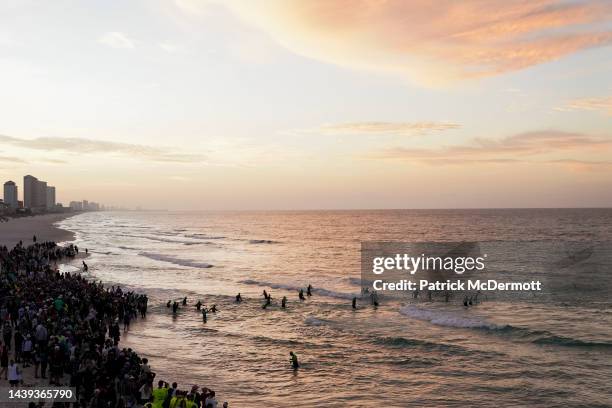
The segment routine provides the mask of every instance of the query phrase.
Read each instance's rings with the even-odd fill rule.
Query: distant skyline
[[[223,1],[219,0],[43,2],[9,0],[0,4],[0,174],[3,180],[19,181],[28,173],[53,182],[63,205],[84,198],[117,206],[192,210],[410,208],[612,207],[612,1],[485,1],[315,0]]]

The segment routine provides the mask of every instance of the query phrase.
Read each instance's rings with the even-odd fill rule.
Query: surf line
[[[457,280],[453,281],[449,280],[445,282],[437,281],[419,280],[418,283],[411,280],[403,279],[398,281],[388,282],[379,279],[372,282],[373,289],[379,291],[408,291],[421,290],[450,291],[479,290],[523,291],[538,291],[542,290],[541,281],[511,282],[500,282],[496,280],[471,280],[463,281]]]

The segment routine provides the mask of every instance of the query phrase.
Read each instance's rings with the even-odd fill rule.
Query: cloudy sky
[[[215,1],[211,0],[55,1],[3,0],[0,6],[0,176],[22,183],[22,175],[30,173],[57,187],[60,202],[85,198],[110,204],[178,209],[428,208],[611,206],[612,195],[612,1],[515,0],[416,1],[388,0],[303,0]]]

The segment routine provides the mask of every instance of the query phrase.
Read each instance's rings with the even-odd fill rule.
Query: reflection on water
[[[152,359],[154,369],[162,378],[209,386],[238,406],[416,406],[567,405],[612,404],[609,380],[612,376],[612,311],[607,293],[611,276],[609,258],[586,255],[585,248],[611,240],[612,210],[475,210],[471,211],[402,211],[181,213],[88,213],[62,221],[64,227],[77,232],[77,245],[90,248],[90,274],[97,279],[149,293],[151,309],[146,321],[138,321],[122,341]],[[537,272],[547,283],[547,293],[530,297],[492,297],[475,307],[464,309],[457,298],[446,302],[384,297],[378,310],[369,306],[366,298],[359,298],[357,310],[352,310],[349,300],[360,292],[360,241],[478,241],[482,247],[505,249],[505,271],[513,278],[530,279],[534,274],[534,260],[551,253],[545,246],[526,246],[525,241],[563,243],[570,251],[546,269],[540,261]],[[198,299],[221,310],[204,324],[193,303]],[[164,303],[187,296],[191,303],[174,317]],[[296,374],[289,368],[289,350],[298,353],[302,367]],[[313,284],[313,296],[300,303],[297,289]],[[272,306],[262,310],[262,289],[272,293]],[[536,252],[510,255],[513,244]],[[283,295],[290,299],[286,311],[279,307]],[[238,291],[246,300],[239,305],[233,301]]]

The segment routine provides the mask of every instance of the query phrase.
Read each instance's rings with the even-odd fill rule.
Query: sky
[[[1,0],[0,5],[0,179],[16,181],[22,195],[24,175],[31,174],[56,186],[58,202],[86,199],[112,205],[191,210],[413,208],[611,207],[612,201],[612,1],[511,0],[416,1],[388,0],[207,0],[57,1]]]

